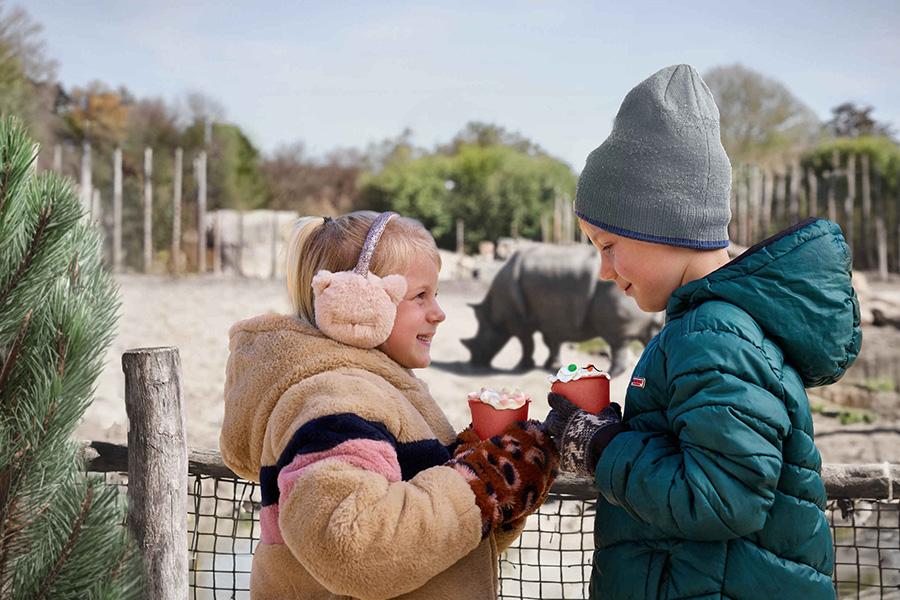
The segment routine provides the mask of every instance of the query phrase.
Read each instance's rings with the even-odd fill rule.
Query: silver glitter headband
[[[353,271],[355,273],[365,277],[369,271],[369,266],[377,244],[389,220],[398,214],[390,210],[379,215],[375,220],[369,230],[357,264]]]

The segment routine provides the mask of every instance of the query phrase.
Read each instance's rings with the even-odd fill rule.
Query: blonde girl
[[[311,217],[299,220],[287,250],[287,279],[294,315],[267,314],[236,323],[231,330],[221,447],[226,462],[239,476],[260,482],[262,492],[261,539],[254,556],[250,596],[255,599],[496,599],[498,554],[519,534],[525,518],[542,502],[556,473],[557,453],[552,441],[532,422],[514,424],[501,436],[482,442],[468,429],[457,435],[423,383],[411,370],[429,366],[431,341],[445,316],[437,300],[440,257],[429,231],[413,219],[361,211],[334,218]],[[334,339],[317,327],[316,275],[348,273],[362,256],[369,256],[370,281],[388,281],[390,275],[401,275],[405,283],[387,339],[374,348],[362,348]],[[355,314],[371,307],[367,295],[349,298]],[[376,244],[366,244],[375,228],[384,231]]]

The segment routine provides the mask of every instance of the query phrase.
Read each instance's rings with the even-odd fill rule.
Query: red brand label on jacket
[[[640,388],[644,388],[646,383],[646,382],[645,378],[641,377],[633,377],[630,385],[636,387]]]

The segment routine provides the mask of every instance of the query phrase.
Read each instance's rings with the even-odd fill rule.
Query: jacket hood
[[[682,286],[674,292],[667,306],[667,320],[677,317],[704,301],[718,299],[734,304],[744,310],[761,326],[766,336],[780,347],[787,362],[798,371],[807,388],[836,382],[854,361],[860,350],[862,339],[859,304],[851,282],[851,253],[837,224],[821,219],[809,219],[754,246],[724,266],[705,277]]]
[[[266,314],[236,323],[229,331],[229,352],[224,393],[225,411],[220,438],[220,447],[224,461],[240,476],[252,480],[258,480],[267,424],[280,399],[292,385],[321,373],[353,369],[366,371],[381,378],[414,403],[430,423],[438,424],[447,422],[436,406],[416,399],[430,398],[424,383],[380,351],[355,348],[330,339],[314,327],[294,317],[274,314]],[[442,434],[452,440],[452,430],[445,432],[441,429]]]

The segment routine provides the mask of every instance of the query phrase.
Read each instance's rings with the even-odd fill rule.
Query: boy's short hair
[[[731,166],[720,139],[719,113],[711,92],[696,70],[688,65],[674,65],[659,71],[632,89],[622,103],[608,139],[589,155],[577,185],[575,210],[578,217],[609,232],[640,240],[697,249],[725,248],[728,244],[727,226],[731,218],[730,204]]]
[[[312,278],[322,269],[336,272],[352,270],[356,265],[370,227],[379,213],[371,211],[358,211],[330,219],[319,217],[305,217],[298,220],[287,246],[286,261],[286,280],[290,299],[295,314],[310,324],[315,324],[312,283]],[[417,220],[397,215],[388,222],[370,263],[370,271],[381,278],[392,273],[404,273],[415,257],[422,255],[431,257],[440,270],[441,258],[434,239],[428,230]]]

